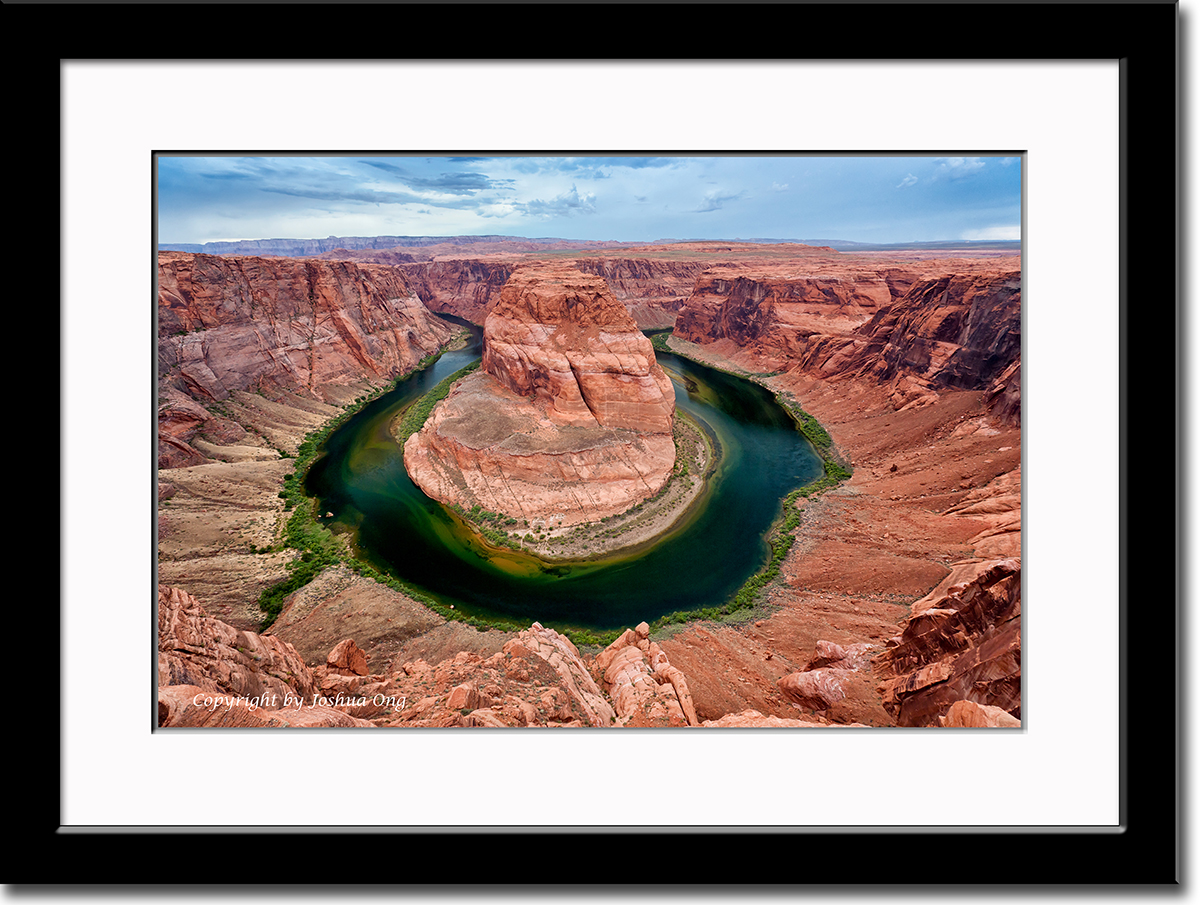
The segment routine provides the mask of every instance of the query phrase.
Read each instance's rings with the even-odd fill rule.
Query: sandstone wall
[[[159,254],[158,285],[158,369],[160,385],[160,462],[164,467],[201,463],[207,459],[189,444],[202,425],[214,423],[213,403],[223,403],[240,392],[293,393],[318,402],[342,402],[348,386],[379,385],[412,369],[421,359],[443,347],[455,329],[432,314],[418,299],[398,269],[380,265],[279,258],[227,257],[166,252]]]
[[[808,273],[779,268],[772,271],[744,271],[717,267],[703,273],[678,315],[674,334],[686,341],[750,355],[760,366],[828,379],[851,376],[892,387],[898,406],[930,403],[941,389],[981,390],[989,395],[995,414],[1011,423],[1020,423],[1021,299],[1020,271],[1010,266],[973,264],[956,273],[953,262],[926,262],[909,270],[895,266],[877,270],[827,267]]]

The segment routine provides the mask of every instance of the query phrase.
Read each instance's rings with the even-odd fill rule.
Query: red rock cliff
[[[584,258],[573,263],[578,270],[602,277],[616,299],[624,304],[640,329],[667,328],[673,326],[678,308],[691,292],[696,276],[706,267],[704,263],[689,261],[678,262],[635,258]],[[478,324],[483,325],[489,308],[518,264],[495,260],[475,260],[466,258],[406,264],[401,267],[405,277],[425,304],[435,312],[452,314]]]
[[[205,408],[243,391],[290,392],[312,400],[333,402],[331,390],[353,384],[380,384],[413,368],[422,358],[442,347],[453,334],[453,327],[433,315],[413,293],[398,268],[349,262],[245,257],[225,257],[165,251],[158,256],[158,339],[160,467],[197,464],[206,458],[189,445],[196,431],[235,430]]]
[[[748,353],[765,366],[826,378],[860,376],[895,389],[897,407],[931,401],[940,389],[982,390],[992,399],[994,413],[1012,422],[1019,422],[1020,400],[1021,294],[1019,266],[1009,261],[914,262],[909,270],[894,266],[877,269],[825,265],[806,273],[782,267],[766,271],[742,271],[716,267],[702,274],[677,319],[675,334],[686,341]]]
[[[516,394],[533,398],[545,404],[548,417],[558,423],[669,434],[674,408],[674,387],[657,363],[649,340],[641,333],[623,305],[614,298],[604,280],[565,266],[532,267],[515,270],[488,317],[484,329],[483,369]]]
[[[679,309],[691,292],[697,277],[707,267],[703,262],[654,260],[647,258],[610,258],[581,259],[575,263],[579,270],[601,276],[610,288],[614,296],[626,305],[640,329],[668,328],[673,326]]]
[[[1019,378],[1021,347],[1021,272],[1006,270],[999,272],[945,276],[917,281],[906,294],[881,310],[857,332],[867,339],[844,364],[844,371],[856,370],[875,377],[881,383],[907,373],[935,387],[995,391]]]
[[[404,372],[447,340],[453,330],[424,307],[395,267],[311,260],[223,257],[166,252],[159,254],[159,368],[162,378],[177,378],[193,397],[202,401],[225,399],[232,390],[269,383],[319,396],[321,386],[367,375],[394,376]]]
[[[815,335],[849,331],[866,322],[879,307],[892,301],[888,282],[876,272],[812,275],[782,270],[775,272],[746,272],[735,268],[721,267],[709,270],[698,278],[693,292],[680,313],[675,330],[682,339],[702,343],[730,338],[741,348],[771,357],[794,358],[804,352],[807,339]]]
[[[414,291],[430,310],[455,315],[476,324],[483,325],[488,307],[498,296],[513,270],[513,265],[508,263],[464,259],[436,261],[401,266],[404,277],[413,287]]]

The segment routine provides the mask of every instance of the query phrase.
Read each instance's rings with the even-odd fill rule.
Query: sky
[[[247,239],[396,235],[401,236],[495,235],[640,242],[664,239],[815,239],[883,243],[1021,238],[1021,158],[987,156],[931,157],[704,156],[696,157],[494,157],[360,156],[191,157],[162,155],[157,158],[158,242],[193,243]]]

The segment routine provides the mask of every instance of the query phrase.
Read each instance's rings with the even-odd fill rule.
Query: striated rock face
[[[940,718],[940,725],[949,728],[1020,728],[1021,721],[999,707],[988,705],[980,705],[970,701],[960,700],[951,705],[946,714]]]
[[[240,631],[208,615],[197,599],[176,588],[160,588],[158,599],[158,723],[159,727],[264,728],[310,727],[369,727],[373,724],[326,702],[317,676],[290,644],[251,632]]]
[[[718,266],[701,275],[677,319],[675,334],[686,341],[749,353],[764,365],[825,379],[856,377],[891,386],[895,408],[925,405],[937,399],[939,390],[960,389],[985,391],[995,414],[1011,424],[1020,420],[1021,276],[1017,259],[986,262],[926,262],[906,268],[854,269],[849,265],[814,264],[812,269],[743,270]]]
[[[691,292],[696,277],[707,265],[691,261],[666,261],[636,258],[607,257],[582,259],[573,263],[579,271],[596,275],[603,279],[616,299],[624,304],[639,329],[661,329],[673,326],[679,308]],[[454,258],[403,264],[401,269],[406,279],[427,307],[432,311],[451,314],[482,325],[490,307],[499,297],[502,289],[517,265],[509,261]]]
[[[886,679],[880,687],[884,705],[900,726],[938,726],[955,702],[962,701],[999,708],[1019,721],[1021,704],[1021,646],[1020,635],[1021,567],[1018,559],[962,563],[928,595],[914,605],[904,630],[890,648],[872,661],[877,673]]]
[[[693,261],[667,261],[644,258],[584,258],[576,263],[579,270],[602,277],[617,299],[624,303],[640,329],[660,329],[673,327],[679,309],[691,292],[697,277],[705,268],[705,263]]]
[[[819,640],[814,654],[805,670],[784,676],[777,683],[780,690],[787,699],[801,708],[816,711],[824,711],[846,698],[846,693],[843,682],[848,681],[852,673],[869,666],[871,645],[864,643],[854,644],[844,648],[836,643]]]
[[[751,271],[730,267],[716,267],[700,275],[676,322],[676,335],[691,342],[704,343],[729,340],[739,348],[769,360],[792,363],[810,358],[814,346],[829,336],[845,336],[868,321],[879,308],[893,301],[889,282],[882,273],[829,270],[801,271],[784,268],[771,271]]]
[[[404,266],[401,270],[419,298],[431,311],[448,313],[480,325],[484,322],[489,305],[495,301],[513,271],[513,264],[465,259],[461,260],[443,260]]]
[[[158,682],[160,686],[181,685],[195,686],[210,691],[253,697],[272,695],[282,698],[286,694],[308,696],[316,690],[316,684],[303,659],[292,646],[278,639],[236,629],[208,615],[197,599],[176,588],[160,588],[158,596]]]
[[[1019,270],[995,273],[953,275],[918,281],[905,295],[879,312],[858,332],[868,338],[843,365],[843,371],[857,370],[882,382],[907,374],[931,388],[978,389],[1003,397],[1003,412],[1019,412],[1019,368],[1021,348],[1021,287]]]
[[[544,661],[559,675],[564,689],[570,699],[583,714],[587,725],[602,727],[610,726],[615,721],[615,712],[589,674],[576,647],[564,636],[535,622],[529,630],[521,632],[518,637],[505,646],[504,652],[507,656],[519,659],[537,657]]]
[[[623,511],[659,491],[674,465],[674,389],[655,359],[652,346],[601,279],[560,265],[522,267],[515,271],[486,318],[481,370],[467,377],[438,405],[422,430],[404,443],[404,462],[410,476],[430,497],[469,509],[474,505],[522,519],[546,518],[563,525],[592,521]]]
[[[485,322],[482,368],[505,387],[544,405],[550,419],[559,424],[659,433],[670,432],[674,406],[674,388],[656,361],[652,346],[602,280],[565,266],[540,266],[520,269],[513,274]]]
[[[432,315],[415,295],[396,268],[332,261],[223,257],[164,252],[159,254],[159,375],[201,401],[226,399],[233,390],[271,385],[307,392],[319,399],[323,385],[350,381],[366,374],[389,378],[410,369],[423,357],[436,350],[452,335],[452,328]]]
[[[258,391],[273,395],[288,392],[324,402],[341,402],[349,386],[378,385],[412,369],[425,356],[440,349],[455,332],[451,326],[434,316],[418,299],[397,268],[349,262],[214,256],[173,252],[159,253],[158,290],[158,367],[160,383],[160,467],[195,465],[208,459],[190,443],[197,432],[211,432],[213,414],[202,407],[227,401],[239,391]]]

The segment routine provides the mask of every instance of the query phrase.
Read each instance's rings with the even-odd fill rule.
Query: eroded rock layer
[[[442,347],[454,333],[452,327],[432,314],[416,296],[398,268],[349,262],[243,257],[222,257],[174,252],[159,253],[158,294],[158,366],[160,382],[160,464],[165,467],[197,464],[207,460],[189,441],[217,414],[209,409],[244,390],[272,395],[290,391],[321,402],[341,401],[348,386],[383,382],[411,370],[421,359]]]
[[[601,276],[611,289],[615,297],[626,305],[640,329],[663,329],[673,327],[679,309],[690,294],[696,278],[706,268],[704,263],[693,261],[667,261],[642,258],[609,257],[584,259],[577,264],[580,270]]]
[[[674,334],[683,340],[751,356],[759,363],[778,370],[792,370],[827,379],[857,377],[891,387],[900,406],[930,404],[942,390],[967,389],[987,392],[995,412],[1010,422],[1020,423],[1021,273],[1016,258],[994,262],[923,262],[910,268],[857,266],[818,261],[803,270],[784,266],[768,270],[716,267],[702,273],[678,317]]]
[[[435,410],[422,430],[404,442],[404,462],[411,477],[430,497],[469,509],[477,505],[518,519],[546,519],[562,526],[592,521],[620,512],[653,495],[665,484],[674,463],[674,389],[655,359],[652,346],[601,278],[560,265],[539,265],[516,269],[486,318],[481,370],[463,380]]]
[[[484,323],[488,307],[494,302],[513,270],[513,265],[501,262],[464,259],[452,259],[408,265],[400,268],[418,296],[431,311],[455,315],[480,326]]]
[[[902,633],[891,642],[890,648],[874,659],[876,669],[885,679],[881,689],[884,704],[900,726],[940,726],[955,702],[962,701],[998,708],[1019,721],[1021,714],[1021,565],[1017,559],[959,564],[930,594],[916,603]]]

